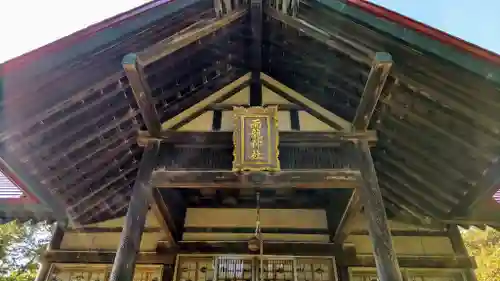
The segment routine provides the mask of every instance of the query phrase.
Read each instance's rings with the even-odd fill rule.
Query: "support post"
[[[136,54],[132,53],[127,55],[123,58],[122,64],[124,69],[134,96],[140,110],[147,129],[152,136],[159,136],[161,129],[161,124],[159,116],[154,104],[150,89],[142,74],[142,72],[138,63]]]
[[[152,195],[151,178],[152,172],[156,165],[159,148],[159,143],[151,143],[146,146],[144,150],[139,169],[133,188],[132,194],[119,244],[109,281],[132,281],[134,274],[137,255],[140,248],[141,237],[144,229],[149,205]]]
[[[402,276],[399,268],[399,264],[395,253],[389,228],[381,192],[378,183],[377,177],[369,147],[366,142],[356,142],[353,146],[354,150],[353,152],[356,163],[360,169],[361,175],[359,178],[360,182],[357,189],[361,202],[364,207],[364,213],[368,222],[368,228],[374,251],[374,255],[378,276],[380,281],[402,281]]]
[[[391,55],[389,53],[381,52],[377,52],[373,61],[371,69],[365,85],[360,103],[358,106],[355,117],[352,123],[353,130],[360,130],[362,131],[367,129],[376,106],[380,97],[393,63]]]
[[[251,24],[252,36],[251,55],[250,55],[252,67],[251,79],[250,88],[250,106],[260,106],[262,103],[262,90],[260,76],[261,71],[262,67],[262,31],[263,13],[262,0],[250,0],[250,12]]]

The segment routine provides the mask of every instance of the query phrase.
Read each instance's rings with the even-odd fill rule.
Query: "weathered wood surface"
[[[50,250],[41,255],[41,259],[49,263],[68,263],[111,264],[115,260],[116,252],[90,251],[72,251]],[[174,264],[175,254],[169,253],[163,254],[146,252],[148,253],[138,253],[136,259],[136,264]]]
[[[362,97],[357,109],[355,117],[352,123],[353,130],[365,130],[367,129],[376,106],[380,97],[393,63],[390,54],[382,52],[375,53],[375,55],[369,75],[363,91]]]
[[[377,136],[376,131],[350,132],[339,131],[337,132],[279,132],[279,136],[280,146],[311,146],[315,147],[328,146],[337,146],[340,144],[357,140],[366,141],[373,147],[377,140]],[[187,146],[223,146],[232,147],[233,143],[232,138],[234,133],[230,132],[194,132],[172,131],[162,131],[158,137],[153,137],[147,132],[141,131],[138,136],[138,143],[143,146],[149,142],[159,141],[163,143],[176,144]]]
[[[393,245],[381,192],[378,183],[378,181],[369,146],[366,142],[359,142],[352,145],[354,159],[361,172],[361,176],[359,177],[360,183],[357,189],[361,202],[364,207],[364,213],[368,222],[368,228],[374,251],[374,257],[378,275],[380,280],[385,281],[402,281],[402,278],[396,254]]]
[[[152,172],[156,164],[160,144],[156,144],[149,144],[145,149],[141,161],[137,177],[134,184],[132,194],[127,213],[122,233],[120,239],[120,243],[114,261],[109,281],[132,281],[133,279],[137,254],[139,252],[142,235],[145,225],[148,209],[152,196],[152,188],[150,183]]]
[[[227,170],[172,170],[158,169],[153,172],[152,181],[152,185],[159,188],[214,188],[229,189],[252,188],[260,187],[261,188],[332,188],[353,188],[357,186],[356,178],[359,174],[359,171],[349,169],[313,170],[285,170],[271,174],[258,172],[244,173],[237,173]]]
[[[136,54],[127,54],[122,61],[122,65],[124,69],[135,99],[140,110],[145,124],[150,134],[154,136],[158,136],[160,132],[161,126],[160,118],[155,106],[150,87],[145,79],[141,66],[138,65]]]

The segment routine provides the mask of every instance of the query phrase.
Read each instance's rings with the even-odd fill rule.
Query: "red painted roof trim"
[[[37,197],[30,192],[28,190],[21,180],[11,171],[9,167],[6,167],[4,162],[0,160],[0,169],[5,176],[13,183],[20,188],[24,196],[17,198],[10,198],[0,199],[0,204],[36,204],[40,202]]]
[[[387,9],[375,4],[369,2],[365,0],[347,0],[347,4],[361,9],[374,15],[391,21],[408,28],[412,29],[440,42],[450,45],[493,63],[500,65],[500,55],[482,48],[439,30]]]
[[[103,29],[118,25],[122,22],[137,15],[173,0],[157,0],[145,4],[131,10],[119,14],[110,18],[94,24],[90,26],[48,44],[33,50],[27,53],[14,58],[6,62],[5,65],[8,66],[9,71],[17,70],[25,65],[42,57],[48,53],[55,52],[75,44],[82,41]]]

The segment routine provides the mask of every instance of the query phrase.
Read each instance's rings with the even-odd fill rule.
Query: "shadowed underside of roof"
[[[500,95],[499,84],[438,55],[435,51],[411,44],[373,23],[384,19],[357,18],[319,2],[307,0],[300,3],[297,20],[271,11],[264,19],[262,45],[262,71],[348,121],[353,120],[370,68],[374,52],[384,51],[393,55],[394,67],[370,127],[378,131],[379,141],[372,151],[387,209],[394,213],[401,212],[440,220],[467,219],[467,207],[487,195],[490,199],[499,173],[497,159],[500,149]],[[137,130],[144,129],[144,123],[121,65],[122,58],[128,53],[141,51],[197,22],[215,17],[213,0],[186,1],[178,0],[171,3],[158,5],[151,9],[121,22],[116,28],[108,27],[89,36],[88,40],[57,51],[58,59],[51,62],[46,56],[15,68],[16,61],[4,65],[0,129],[0,155],[33,190],[44,190],[55,199],[75,223],[84,224],[116,217],[125,214],[142,150],[136,143]],[[251,68],[250,51],[252,40],[248,15],[244,16],[217,31],[146,67],[144,73],[162,122],[167,120],[248,72]],[[480,217],[473,222],[481,224],[500,224],[500,218]]]

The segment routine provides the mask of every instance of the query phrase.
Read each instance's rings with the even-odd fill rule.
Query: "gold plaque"
[[[235,125],[233,134],[234,148],[234,152],[233,171],[278,171],[280,168],[278,156],[279,153],[278,148],[279,141],[278,136],[278,131],[277,106],[271,106],[267,107],[249,107],[251,108],[237,107],[233,108]]]

